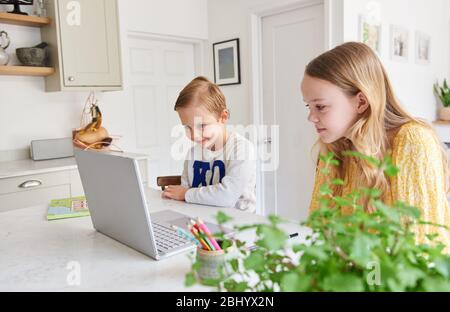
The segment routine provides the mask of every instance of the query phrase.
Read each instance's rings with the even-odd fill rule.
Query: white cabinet
[[[70,179],[68,171],[61,171],[59,172],[55,172],[35,174],[8,178],[4,179],[0,179],[0,212],[21,208],[32,206],[44,203],[49,203],[52,199],[67,198],[71,196],[70,187]]]
[[[52,21],[50,25],[41,28],[41,37],[49,46],[51,65],[55,67],[56,73],[46,78],[46,91],[65,91],[69,90],[78,91],[84,90],[101,91],[122,90],[122,79],[117,0],[48,0],[47,4],[49,17]]]

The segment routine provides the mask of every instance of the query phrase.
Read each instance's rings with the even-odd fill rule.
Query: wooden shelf
[[[16,25],[36,27],[41,27],[46,25],[50,25],[51,19],[47,17],[42,17],[26,15],[15,14],[3,12],[0,12],[0,23]]]
[[[0,75],[25,76],[41,76],[43,77],[52,75],[55,71],[54,68],[50,67],[41,67],[21,66],[0,66]]]

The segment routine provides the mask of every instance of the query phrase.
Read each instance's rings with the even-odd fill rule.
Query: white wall
[[[381,58],[389,74],[398,97],[409,112],[418,117],[425,118],[431,121],[436,119],[437,102],[432,87],[437,79],[441,80],[448,77],[450,64],[449,33],[449,19],[448,14],[450,7],[449,0],[381,0],[377,1],[361,0],[344,0],[344,41],[353,41],[358,39],[359,15],[367,12],[366,8],[368,3],[373,2],[378,3],[380,7],[380,20],[382,25]],[[409,54],[409,61],[405,63],[392,61],[390,57],[390,24],[398,25],[406,28],[410,31]],[[420,65],[415,62],[415,31],[421,31],[431,35],[431,63],[427,65]]]
[[[227,99],[227,102],[231,112],[230,123],[247,125],[253,122],[251,80],[251,63],[252,59],[251,52],[251,41],[252,37],[251,24],[251,15],[260,12],[277,7],[283,7],[302,2],[311,2],[307,0],[225,0],[209,0],[208,10],[209,24],[209,43],[206,47],[205,54],[205,71],[208,77],[213,80],[214,74],[212,47],[213,43],[236,38],[240,39],[241,82],[241,84],[237,85],[223,86],[222,89]],[[330,39],[329,40],[331,45],[341,34],[341,29],[331,29]],[[331,10],[336,14],[335,9],[337,3],[341,3],[341,0],[332,0],[330,1],[335,7]],[[339,24],[339,21],[333,21],[333,25]],[[330,2],[325,0],[326,8]]]
[[[127,31],[136,31],[167,36],[203,39],[208,38],[207,6],[207,0],[119,0],[119,11],[121,26],[121,39],[125,90],[120,92],[111,92],[97,95],[105,118],[105,126],[112,134],[123,135],[119,145],[124,149],[132,151],[135,147],[135,134],[133,113],[129,94],[127,88],[128,59],[127,42]],[[38,77],[20,77],[0,76],[0,160],[5,160],[6,151],[27,149],[31,140],[36,139],[66,137],[71,135],[71,129],[79,126],[81,112],[89,92],[70,92],[48,93],[44,92],[44,78]],[[7,31],[12,39],[12,44],[6,51],[12,55],[17,47],[32,46],[40,42],[40,31],[36,28],[0,24],[0,29]],[[5,11],[9,6],[0,6],[0,11]],[[17,60],[13,56],[11,64],[16,64]],[[30,11],[33,9],[25,7],[24,11]]]
[[[366,12],[366,5],[370,2],[379,2],[381,9],[381,21],[383,25],[382,51],[381,58],[389,73],[398,96],[404,105],[413,115],[431,120],[436,118],[437,101],[432,92],[432,86],[436,79],[442,79],[448,76],[450,67],[449,54],[449,23],[448,12],[450,8],[449,0],[381,0],[377,1],[367,0],[343,0],[343,21],[341,27],[338,20],[331,25],[338,25],[330,28],[330,32],[339,34],[342,30],[343,36],[341,42],[358,40],[359,29],[359,15]],[[241,85],[226,86],[222,88],[227,98],[231,111],[231,123],[247,124],[252,122],[251,61],[251,39],[250,16],[252,12],[262,8],[275,5],[279,6],[299,1],[259,0],[209,0],[209,35],[210,41],[205,50],[206,66],[206,73],[212,80],[213,76],[212,43],[239,37],[241,46],[241,73],[242,81]],[[392,22],[410,28],[410,59],[408,63],[402,63],[391,61],[389,55],[389,26]],[[417,65],[414,58],[415,36],[416,29],[432,35],[432,59],[430,65]],[[339,0],[331,0],[331,4],[336,4]]]

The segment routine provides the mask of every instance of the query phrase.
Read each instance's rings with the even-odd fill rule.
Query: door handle
[[[272,138],[267,138],[266,139],[265,138],[263,142],[265,143],[263,144],[271,144],[272,142]]]
[[[20,184],[18,187],[21,188],[25,189],[37,187],[42,185],[42,181],[38,180],[29,180]]]

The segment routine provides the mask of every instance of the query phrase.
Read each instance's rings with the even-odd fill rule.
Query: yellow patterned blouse
[[[421,210],[421,219],[428,222],[450,226],[450,211],[445,187],[446,183],[442,165],[442,156],[439,145],[435,141],[431,130],[415,122],[411,122],[402,126],[394,138],[392,149],[392,158],[395,165],[401,169],[396,177],[390,178],[391,193],[386,196],[386,202],[402,201],[416,207]],[[432,226],[420,226],[415,229],[417,242],[426,242],[426,234],[438,233],[440,241],[446,244],[448,251],[450,247],[450,231]],[[320,160],[317,169],[311,204],[309,209],[310,213],[318,208],[319,187],[324,181],[324,177],[319,171],[324,165]],[[357,166],[350,165],[347,175],[348,179],[343,189],[344,194],[350,193],[353,183],[351,179],[355,174]]]

